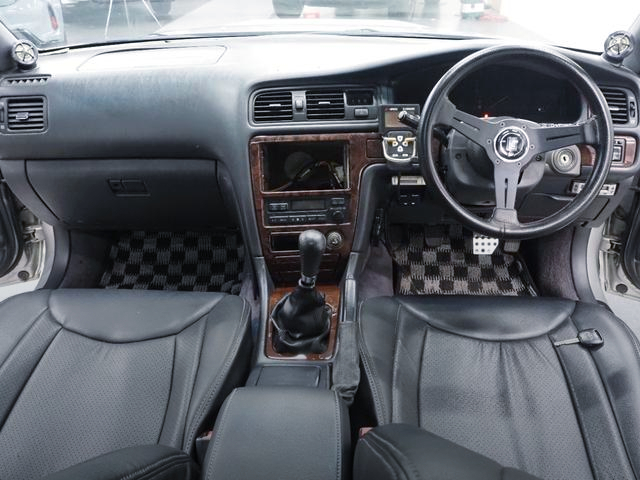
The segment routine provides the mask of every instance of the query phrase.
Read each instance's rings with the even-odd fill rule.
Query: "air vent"
[[[613,123],[616,124],[625,124],[629,123],[629,100],[628,95],[624,90],[613,88],[600,88],[603,94],[609,107]]]
[[[6,99],[7,117],[7,130],[14,133],[43,131],[46,127],[45,108],[45,101],[43,97],[14,97]]]
[[[273,92],[267,92],[259,94],[255,97],[253,115],[254,113],[254,121],[259,122],[272,122],[292,120],[293,118],[292,93],[289,91],[275,91]]]
[[[33,85],[39,85],[43,84],[47,82],[49,78],[48,76],[31,76],[27,77],[13,77],[5,78],[2,82],[2,86],[14,86],[18,85],[22,86]]]
[[[344,92],[340,90],[316,90],[314,91],[306,91],[307,119],[341,119],[345,117],[345,105]]]

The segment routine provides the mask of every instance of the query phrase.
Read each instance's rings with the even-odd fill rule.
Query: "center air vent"
[[[256,96],[254,102],[254,121],[259,122],[272,122],[293,120],[292,93],[289,91],[275,91],[262,93]]]
[[[6,99],[6,108],[7,115],[6,119],[7,131],[14,133],[43,131],[46,127],[46,120],[45,99],[42,97],[12,97]]]
[[[306,92],[307,116],[308,119],[340,119],[345,117],[345,105],[344,92],[340,90],[311,90]]]
[[[625,90],[614,88],[600,88],[606,100],[611,114],[612,120],[614,124],[627,124],[630,120],[630,103],[629,96]],[[634,107],[634,117],[635,115],[635,105]]]

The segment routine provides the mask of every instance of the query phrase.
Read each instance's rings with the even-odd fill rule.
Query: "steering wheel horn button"
[[[500,131],[495,138],[494,143],[495,152],[501,160],[508,162],[514,162],[523,158],[529,148],[529,138],[523,129],[516,127],[507,127]]]

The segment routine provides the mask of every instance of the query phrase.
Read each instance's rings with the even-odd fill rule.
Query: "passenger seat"
[[[249,365],[251,348],[249,306],[239,297],[214,293],[168,292],[109,290],[43,290],[12,297],[0,305],[0,478],[16,480],[38,478],[91,459],[85,466],[74,467],[77,474],[103,471],[105,478],[195,478],[199,469],[193,461],[196,437],[212,427],[218,409],[229,392],[244,382]]]

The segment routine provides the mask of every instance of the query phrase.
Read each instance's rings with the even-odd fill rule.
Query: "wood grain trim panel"
[[[637,148],[637,141],[634,137],[617,135],[615,139],[624,139],[626,143],[624,155],[622,163],[616,163],[614,167],[630,167],[635,163]],[[593,166],[595,162],[596,152],[592,146],[588,145],[580,145],[579,148],[581,155],[581,162],[582,166]]]
[[[344,237],[343,245],[338,249],[327,252],[337,255],[337,265],[329,267],[335,271],[335,279],[329,279],[337,281],[342,273],[351,250],[357,218],[360,184],[362,172],[368,165],[385,162],[381,150],[375,149],[375,144],[381,142],[381,136],[376,133],[346,133],[341,134],[278,135],[253,137],[249,145],[253,194],[263,255],[273,277],[278,284],[278,273],[288,271],[278,264],[279,258],[298,254],[294,251],[282,252],[273,252],[271,246],[271,234],[276,232],[296,234],[308,228],[314,228],[326,234],[332,231],[339,231]],[[349,171],[349,188],[340,190],[292,192],[264,192],[264,175],[263,168],[264,144],[278,142],[300,143],[307,142],[337,142],[346,142]],[[265,204],[267,200],[275,198],[328,197],[341,196],[347,196],[348,200],[347,209],[349,213],[346,222],[339,224],[320,224],[273,226],[267,225],[264,218]]]

